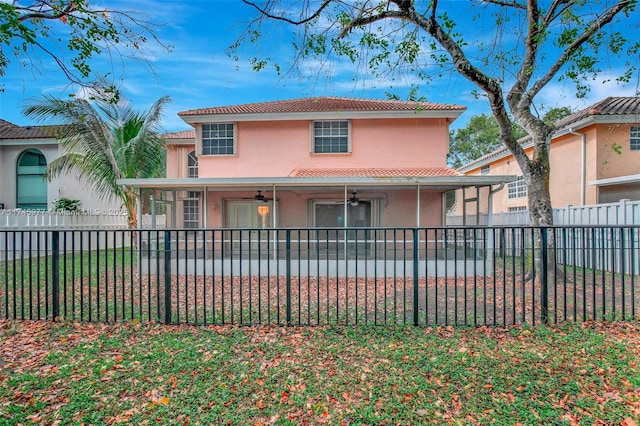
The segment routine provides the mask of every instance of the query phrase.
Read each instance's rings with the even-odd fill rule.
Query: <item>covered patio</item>
[[[190,178],[162,179],[124,179],[117,182],[142,190],[151,190],[155,194],[150,201],[150,213],[153,217],[160,212],[168,216],[167,225],[172,228],[241,228],[262,229],[290,227],[336,228],[381,227],[436,227],[444,225],[444,217],[448,207],[446,193],[461,189],[462,199],[455,200],[465,217],[468,203],[475,204],[474,212],[487,211],[491,217],[492,196],[516,177],[508,176],[393,176],[383,170],[374,175],[364,176],[295,176],[264,178]],[[482,193],[486,196],[481,196],[480,188],[490,188]],[[152,229],[156,224],[152,218]]]
[[[476,203],[475,212],[490,206],[493,195],[515,177],[509,176],[380,176],[294,176],[271,178],[207,178],[126,180],[120,182],[141,189],[152,189],[156,195],[151,202],[152,218],[160,211],[168,215],[167,226],[171,231],[151,233],[146,245],[150,257],[172,256],[176,272],[184,261],[184,269],[204,274],[208,264],[214,270],[240,274],[248,270],[281,274],[293,260],[295,274],[323,274],[329,276],[346,276],[361,271],[402,271],[403,276],[414,269],[408,263],[414,262],[421,276],[431,267],[455,273],[459,268],[471,268],[476,259],[485,258],[485,251],[493,246],[490,236],[468,233],[464,229],[443,227],[447,206],[446,193],[463,188],[462,211],[468,203]]]

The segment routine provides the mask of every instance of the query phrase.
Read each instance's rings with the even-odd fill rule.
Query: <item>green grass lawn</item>
[[[171,327],[154,324],[127,323],[115,325],[0,321],[0,424],[240,424],[562,424],[635,424],[640,416],[640,326],[639,322],[574,324],[555,327],[515,328],[314,327]]]

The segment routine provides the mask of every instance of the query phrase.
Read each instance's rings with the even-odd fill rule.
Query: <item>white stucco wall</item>
[[[48,164],[59,156],[59,148],[56,140],[34,140],[0,140],[0,203],[4,203],[5,209],[16,209],[16,170],[18,158],[26,149],[38,149],[45,157]],[[47,201],[50,208],[56,199],[63,197],[81,200],[83,209],[102,210],[107,211],[120,208],[120,203],[114,199],[103,201],[98,200],[94,193],[88,189],[87,185],[80,183],[77,179],[67,176],[63,176],[47,184]]]

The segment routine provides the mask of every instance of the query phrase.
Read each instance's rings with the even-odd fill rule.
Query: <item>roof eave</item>
[[[193,139],[189,138],[173,139],[165,139],[165,143],[168,145],[194,145],[195,143],[195,136]]]
[[[341,186],[347,185],[370,186],[413,186],[445,188],[455,188],[479,186],[489,186],[513,181],[518,177],[511,175],[488,175],[484,176],[434,176],[380,177],[267,177],[209,178],[167,178],[145,179],[118,179],[117,184],[140,188],[171,189],[182,188],[226,188],[279,186],[294,187]]]
[[[191,114],[181,113],[177,114],[188,124],[204,123],[233,122],[268,121],[309,120],[350,119],[371,119],[394,118],[444,118],[453,121],[463,113],[465,109],[453,110],[423,110],[401,111],[341,111],[319,112],[296,112],[229,114]]]
[[[627,184],[631,184],[640,183],[640,174],[631,174],[633,175],[628,175],[589,181],[589,185],[596,186],[605,186]]]
[[[17,146],[32,145],[41,145],[58,144],[58,140],[53,137],[37,137],[33,138],[14,138],[0,139],[0,144],[5,145],[13,145]]]

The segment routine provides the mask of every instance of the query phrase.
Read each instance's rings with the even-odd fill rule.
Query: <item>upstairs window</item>
[[[313,123],[313,153],[349,153],[349,121],[318,121]]]
[[[490,165],[486,165],[481,168],[480,173],[482,175],[488,175],[490,172]]]
[[[635,151],[640,151],[640,126],[631,126],[630,129],[630,150]]]
[[[198,159],[195,151],[191,151],[188,155],[187,167],[188,177],[189,178],[197,178],[198,176]]]
[[[521,176],[515,181],[508,183],[508,198],[511,199],[526,197],[527,195],[527,188],[526,183],[523,176]]]
[[[231,123],[217,123],[213,124],[202,124],[202,155],[231,155],[235,154],[235,148],[234,125]]]

